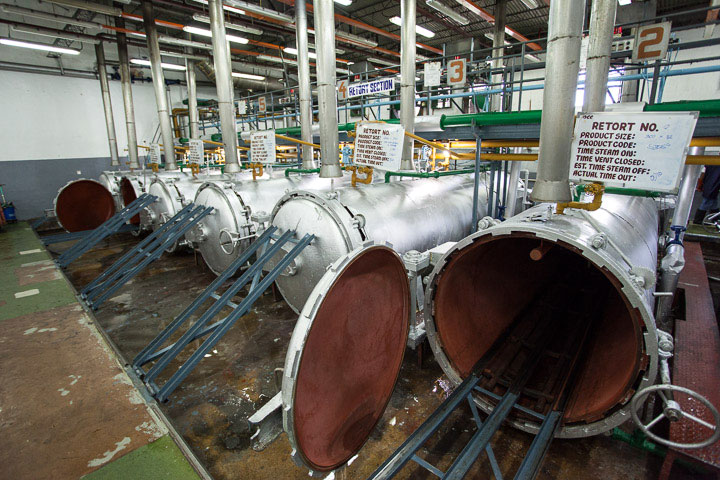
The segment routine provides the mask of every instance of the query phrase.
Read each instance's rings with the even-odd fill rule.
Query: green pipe
[[[321,168],[309,169],[287,168],[284,173],[286,177],[289,177],[290,173],[298,173],[302,174],[319,173]]]
[[[632,434],[624,431],[617,427],[612,430],[611,437],[613,439],[622,441],[632,446],[643,450],[658,456],[663,457],[667,454],[667,448],[657,444],[648,440],[645,434],[640,429],[635,429]]]
[[[682,101],[668,102],[645,106],[644,111],[649,112],[688,111],[700,111],[700,117],[720,116],[720,99],[715,100],[687,101]]]
[[[474,169],[468,169],[464,170],[454,170],[439,172],[440,171],[426,172],[397,172],[387,171],[385,174],[385,183],[390,183],[390,178],[394,176],[401,177],[428,178],[436,178],[446,176],[464,174],[474,173]]]
[[[658,198],[664,194],[661,192],[646,190],[626,188],[610,187],[605,187],[604,193],[611,194],[621,195],[642,197],[653,198]],[[578,200],[581,193],[585,192],[586,188],[586,184],[581,184],[575,186],[575,193]]]
[[[523,124],[529,124],[540,123],[542,112],[541,110],[528,110],[530,111],[510,112],[495,112],[471,114],[451,115],[441,115],[440,126],[443,130],[448,127],[465,126],[470,126],[475,120],[475,125],[481,126],[484,125],[500,125]]]

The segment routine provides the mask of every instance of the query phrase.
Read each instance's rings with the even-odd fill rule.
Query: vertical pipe
[[[315,44],[321,47],[316,51],[317,57],[316,63],[318,91],[318,113],[320,129],[321,154],[322,164],[320,171],[320,178],[335,178],[343,176],[339,164],[339,141],[337,116],[335,31],[334,18],[334,0],[315,0],[314,7]]]
[[[516,210],[518,187],[522,162],[516,161],[511,162],[505,204],[505,218],[509,218],[515,215]],[[514,153],[520,153],[522,149],[520,148],[516,148]]]
[[[401,52],[400,111],[401,122],[404,130],[410,133],[414,133],[415,106],[416,50],[416,0],[401,0]],[[414,170],[413,155],[414,140],[408,137],[404,137],[403,152],[400,170]]]
[[[125,33],[117,31],[117,43],[123,99],[126,123],[128,148],[129,168],[134,169],[140,168],[138,157],[137,137],[136,132],[134,110],[131,83],[131,78],[126,37]],[[121,17],[115,17],[115,24],[117,28],[125,29],[125,20]]]
[[[496,5],[495,10],[495,21],[493,37],[492,65],[493,71],[501,70],[504,65],[504,59],[500,58],[504,56],[505,36],[507,0],[499,0]],[[491,110],[495,112],[503,111],[503,93],[492,95],[491,102]],[[503,77],[502,72],[498,73],[494,73],[492,77],[493,88],[502,88],[503,84]]]
[[[305,142],[312,143],[312,100],[310,82],[310,74],[308,44],[307,24],[306,5],[304,0],[295,2],[296,16],[296,45],[298,53],[297,57],[298,67],[300,125],[301,129],[301,139]],[[313,156],[313,147],[309,145],[302,145],[302,169],[312,169],[316,168]]]
[[[108,139],[111,161],[110,166],[120,166],[117,144],[115,126],[108,81],[106,67],[103,42],[101,42],[95,45],[98,72],[101,88],[105,117]]]
[[[159,121],[163,142],[163,147],[165,154],[165,166],[166,170],[177,170],[173,133],[171,125],[164,75],[161,64],[161,58],[154,15],[151,1],[144,0],[142,4],[144,25],[151,64],[151,68]]]
[[[588,51],[586,69],[586,77],[584,95],[583,112],[599,112],[604,111],[611,54],[617,0],[593,0],[591,10]]]
[[[540,202],[565,202],[571,200],[569,184],[569,170],[573,125],[575,97],[579,68],[580,52],[585,2],[576,0],[553,0],[550,5],[549,28],[546,61],[547,78],[543,94],[543,108],[541,122],[539,160],[537,178],[532,194],[532,200]]]
[[[209,0],[208,5],[211,25],[216,87],[218,96],[218,107],[220,118],[221,130],[225,153],[225,173],[235,173],[240,171],[239,161],[237,153],[237,147],[238,141],[235,120],[233,93],[233,83],[231,73],[231,64],[229,47],[225,29],[222,4],[221,0]]]
[[[189,135],[191,139],[199,139],[200,135],[199,130],[199,116],[197,102],[196,74],[195,69],[195,61],[186,57],[186,76],[188,100],[188,111]],[[192,54],[193,50],[190,46],[187,50],[187,54]],[[188,39],[191,39],[191,34],[188,34]]]
[[[622,84],[620,103],[634,102],[638,102],[638,90],[639,80],[632,80],[628,81],[623,81]],[[626,66],[625,69],[625,75],[633,74],[633,70]],[[630,60],[626,59],[626,64],[630,64]],[[638,69],[635,73],[639,72]]]
[[[698,179],[703,167],[702,165],[685,165],[683,171],[683,175],[679,190],[672,220],[671,225],[676,226],[687,227],[690,215],[691,208]],[[692,147],[689,152],[690,155],[703,155],[705,151],[705,147]]]

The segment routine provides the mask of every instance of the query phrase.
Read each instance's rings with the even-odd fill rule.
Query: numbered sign
[[[155,143],[154,143],[150,145],[149,156],[150,154],[150,163],[153,164],[160,164],[161,162],[161,149],[159,144]]]
[[[348,79],[344,79],[337,82],[337,90],[338,100],[342,101],[347,99],[348,97],[348,93],[347,89],[348,85]]]
[[[466,81],[466,59],[454,59],[447,62],[447,83],[450,85],[465,85]]]
[[[276,162],[276,149],[275,130],[265,130],[263,131],[253,131],[250,135],[250,155],[253,163],[272,164]]]
[[[404,136],[403,126],[398,124],[385,124],[367,123],[357,126],[356,133],[354,155],[354,163],[390,171],[399,170],[401,164]]]
[[[668,112],[656,113],[604,112],[579,115],[576,120],[570,169],[570,180],[575,181],[598,181],[610,186],[668,192],[677,192],[681,173],[698,116],[698,112]]]
[[[267,109],[266,101],[266,97],[264,96],[260,96],[262,97],[258,97],[258,109],[260,113],[266,113]]]
[[[430,62],[424,64],[424,88],[427,88],[441,85],[441,76],[442,66],[440,62]]]
[[[636,32],[635,41],[632,58],[633,61],[650,61],[661,60],[665,58],[667,51],[669,42],[671,27],[671,22],[664,22],[656,24],[638,27]]]
[[[188,158],[190,163],[201,165],[204,160],[204,148],[203,141],[199,139],[189,139],[189,145]]]

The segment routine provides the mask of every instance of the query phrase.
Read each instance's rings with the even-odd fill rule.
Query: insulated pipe
[[[176,157],[174,147],[174,141],[170,117],[163,70],[161,64],[161,57],[158,40],[158,36],[155,21],[152,4],[149,0],[144,0],[142,4],[144,23],[148,48],[150,56],[152,75],[159,121],[163,141],[165,156],[165,170],[177,170]]]
[[[186,76],[188,99],[188,111],[189,135],[191,139],[199,139],[200,135],[199,128],[199,115],[197,103],[197,88],[196,83],[195,60],[186,57]],[[193,53],[193,49],[189,47],[187,49],[187,53],[191,54]],[[192,36],[188,33],[188,37]]]
[[[517,161],[511,162],[509,175],[508,186],[505,202],[505,217],[509,218],[515,215],[517,206],[518,192],[518,185],[520,180],[521,162]],[[520,153],[521,148],[515,148],[515,153]],[[523,188],[527,188],[526,184]]]
[[[317,57],[316,64],[318,100],[318,116],[320,125],[321,165],[319,176],[323,178],[337,178],[342,176],[342,171],[339,165],[339,142],[337,112],[335,32],[334,19],[334,0],[317,0],[314,5],[315,43],[321,47],[316,53]]]
[[[507,0],[500,0],[496,3],[495,12],[495,21],[493,37],[493,46],[492,57],[493,55],[492,68],[496,70],[502,69],[504,64],[504,55]],[[503,93],[492,95],[491,102],[491,110],[495,112],[499,112],[503,110]],[[492,77],[493,88],[502,88],[503,78],[503,73],[495,73]]]
[[[233,88],[230,53],[224,22],[222,0],[209,0],[208,5],[211,25],[216,89],[218,96],[218,107],[221,125],[221,130],[226,160],[225,173],[236,173],[240,171],[239,159],[237,155],[237,149],[238,141],[236,128],[233,95]]]
[[[111,167],[120,165],[117,144],[116,134],[110,94],[105,61],[104,48],[103,43],[97,43],[95,47],[97,62],[98,74],[100,82],[104,109],[106,125],[111,161],[110,163]]]
[[[130,71],[126,36],[123,32],[117,32],[117,45],[124,107],[126,123],[128,148],[129,169],[139,169],[137,138],[136,132],[134,110],[131,83],[131,75]],[[119,28],[125,29],[125,23],[124,19],[119,17],[115,19],[115,25]]]
[[[461,240],[440,259],[429,278],[425,299],[425,324],[429,341],[436,359],[452,383],[457,385],[472,372],[475,365],[508,330],[517,318],[528,313],[539,313],[533,325],[540,325],[550,317],[564,320],[565,325],[548,325],[544,328],[556,328],[552,345],[559,345],[569,325],[592,320],[591,332],[583,349],[584,361],[574,381],[563,425],[555,435],[561,438],[575,438],[601,434],[627,421],[633,392],[654,383],[658,368],[657,330],[652,312],[658,237],[658,210],[653,199],[606,194],[600,209],[594,212],[570,211],[564,215],[552,215],[552,204],[538,205],[512,218]],[[538,433],[540,422],[518,412],[507,419],[514,427],[533,433]],[[554,366],[541,363],[537,385],[550,386]],[[520,404],[542,409],[537,399],[519,398]],[[478,396],[477,401],[484,411],[492,410],[492,402]],[[571,294],[572,286],[582,282],[582,295]],[[513,353],[501,348],[498,355]],[[513,339],[507,339],[504,346],[512,346]]]
[[[582,31],[584,16],[584,2],[576,0],[553,0],[550,5],[549,26],[546,61],[546,70],[549,74],[545,83],[540,138],[539,162],[537,176],[531,197],[534,201],[566,202],[571,200],[569,184],[569,171],[573,126],[575,95],[577,89]]]
[[[296,3],[296,44],[297,49],[299,100],[300,116],[301,138],[304,142],[312,143],[312,124],[313,120],[312,113],[312,98],[311,94],[307,26],[306,5],[304,0]],[[309,145],[302,145],[302,169],[314,169],[316,166],[313,156],[313,147]]]
[[[401,57],[400,114],[402,126],[406,132],[414,133],[415,104],[416,46],[416,0],[401,0]],[[400,170],[415,170],[413,160],[413,151],[414,139],[405,136],[403,146],[403,151]]]
[[[588,52],[587,57],[583,112],[599,112],[604,111],[614,29],[617,0],[593,0],[591,9]]]

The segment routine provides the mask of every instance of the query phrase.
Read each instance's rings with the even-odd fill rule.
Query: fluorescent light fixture
[[[251,27],[228,22],[226,20],[225,25],[226,29],[231,29],[233,30],[256,35],[261,35],[264,31],[258,28]],[[208,16],[203,15],[199,14],[194,14],[193,19],[200,22],[209,24],[210,20]]]
[[[170,70],[186,71],[186,67],[182,65],[167,63],[161,63],[162,68]],[[152,63],[148,60],[144,59],[138,59],[134,58],[130,60],[130,63],[143,66],[150,67]]]
[[[417,24],[415,28],[416,33],[427,38],[433,38],[435,35],[435,33]],[[391,23],[392,23],[398,26],[402,26],[402,21],[400,17],[397,16],[390,18]]]
[[[378,46],[378,43],[375,41],[367,39],[361,36],[342,31],[336,30],[336,37],[346,40],[359,43],[367,46],[376,47]],[[314,31],[309,29],[309,33],[314,35]]]
[[[469,25],[469,19],[468,19],[452,9],[452,8],[444,4],[437,0],[426,0],[426,4],[430,7],[434,9],[462,25]],[[522,0],[527,1],[529,0]]]
[[[632,0],[618,0],[618,4],[622,6],[628,5],[632,3]]]
[[[532,9],[539,8],[539,6],[537,2],[537,0],[520,0],[528,9]]]
[[[223,0],[224,3],[223,8],[230,11],[236,11],[241,9],[281,21],[292,23],[295,19],[288,15],[278,12],[274,10],[239,0]],[[233,8],[236,10],[231,10]]]
[[[345,6],[349,6],[352,4],[352,0],[334,0],[334,2],[340,5]]]
[[[241,78],[253,80],[265,80],[265,76],[250,74],[238,72],[232,72],[232,76],[237,78]]]
[[[367,59],[370,62],[376,64],[384,65],[389,66],[398,66],[398,62],[394,62],[382,59],[372,57]]]
[[[283,50],[284,52],[294,56],[295,56],[299,55],[297,49],[290,47],[284,47]],[[316,53],[312,51],[308,51],[308,56],[311,58],[317,58],[317,57]]]
[[[175,45],[184,46],[201,49],[208,50],[213,50],[212,44],[190,40],[182,38],[173,37],[166,35],[159,35],[158,38],[159,42],[164,43]]]
[[[52,52],[62,54],[79,55],[80,52],[77,50],[38,43],[25,41],[21,41],[7,38],[0,38],[0,44],[19,47]]]
[[[212,32],[209,30],[193,26],[184,26],[183,31],[193,34],[208,37],[212,37]],[[244,44],[250,43],[247,38],[226,34],[226,37],[229,42]]]

